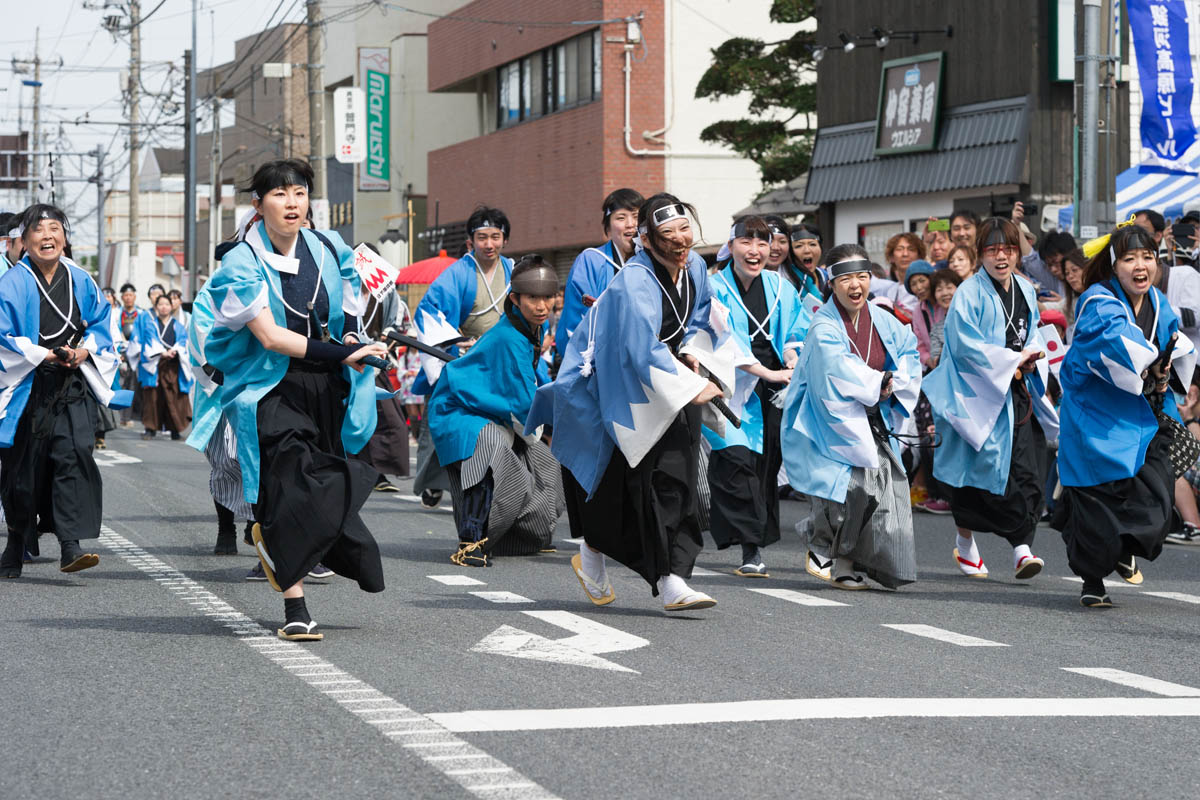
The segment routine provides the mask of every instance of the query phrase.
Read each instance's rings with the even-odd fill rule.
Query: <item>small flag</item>
[[[1057,377],[1068,348],[1063,342],[1056,327],[1051,324],[1038,327],[1045,345],[1049,369]]]
[[[364,286],[377,300],[381,301],[390,291],[395,290],[395,281],[400,272],[381,256],[373,251],[365,244],[360,244],[354,251],[354,266],[360,277]]]

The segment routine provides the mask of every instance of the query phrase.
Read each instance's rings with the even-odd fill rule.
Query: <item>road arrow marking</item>
[[[502,625],[473,647],[473,651],[605,670],[638,673],[633,670],[602,658],[597,654],[633,650],[650,644],[647,640],[566,611],[526,611],[521,612],[568,631],[575,635],[555,641],[508,625]]]
[[[96,464],[101,467],[128,464],[143,463],[141,459],[110,449],[93,453]]]

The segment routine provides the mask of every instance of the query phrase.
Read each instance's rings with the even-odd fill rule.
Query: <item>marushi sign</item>
[[[390,143],[389,138],[390,102],[390,50],[386,48],[359,48],[359,83],[365,93],[366,105],[365,137],[366,157],[359,167],[358,188],[362,191],[388,191],[390,187]]]

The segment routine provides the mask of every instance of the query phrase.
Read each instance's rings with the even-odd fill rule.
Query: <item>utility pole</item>
[[[194,65],[194,50],[185,50],[184,59],[185,81],[185,107],[188,111],[185,116],[185,183],[183,231],[184,245],[184,268],[188,270],[190,292],[188,299],[192,299],[196,290],[195,227],[196,207],[196,152]]]
[[[41,149],[40,120],[41,69],[40,48],[40,27],[35,29],[35,44],[33,64],[34,71],[33,94],[33,115],[32,130],[33,144],[31,149],[35,152],[32,157],[31,189],[32,201],[36,204],[40,199],[41,159],[39,153]]]
[[[136,274],[135,262],[139,253],[140,225],[139,214],[139,151],[140,115],[139,111],[140,69],[140,0],[130,0],[130,59],[129,82],[130,123],[129,144],[130,160],[129,169],[128,217],[130,276]]]
[[[314,170],[315,184],[313,198],[327,198],[326,168],[323,137],[324,127],[324,97],[321,38],[321,9],[320,0],[307,0],[307,64],[309,96],[310,132],[309,139],[310,161]]]
[[[104,262],[105,258],[104,213],[105,193],[103,183],[104,153],[101,146],[97,145],[95,152],[97,163],[95,179],[97,190],[97,209],[96,213],[97,229],[97,274],[102,284],[109,283],[106,279]]]
[[[1080,122],[1082,130],[1080,160],[1080,192],[1078,212],[1080,226],[1095,226],[1097,222],[1096,204],[1097,200],[1098,135],[1097,116],[1099,88],[1099,41],[1101,0],[1082,0],[1083,46],[1083,90]]]
[[[211,275],[217,268],[215,253],[216,246],[221,237],[222,225],[221,197],[222,193],[221,178],[221,151],[220,98],[215,95],[211,98],[212,102],[213,125],[210,158],[210,194],[208,247],[207,258]]]

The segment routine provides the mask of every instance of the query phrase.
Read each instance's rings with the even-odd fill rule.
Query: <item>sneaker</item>
[[[421,494],[421,503],[424,508],[436,508],[439,504],[443,495],[443,490],[430,490],[426,489]]]
[[[319,563],[307,572],[308,578],[319,579],[328,579],[334,577],[335,572],[322,564]]]
[[[77,540],[64,540],[61,544],[62,549],[60,561],[60,571],[64,573],[71,573],[91,568],[97,566],[100,560],[98,555],[93,553],[84,553]]]
[[[386,478],[382,477],[374,487],[374,491],[385,493],[396,493],[400,491],[399,488],[392,484],[386,479]]]
[[[763,562],[749,563],[744,564],[735,570],[735,574],[742,577],[755,578],[768,578],[769,575]]]
[[[1200,528],[1188,522],[1184,522],[1182,531],[1175,531],[1167,534],[1165,541],[1166,543],[1180,545],[1200,545]]]
[[[1133,555],[1128,555],[1121,558],[1116,564],[1115,569],[1119,576],[1128,583],[1134,585],[1141,585],[1144,580],[1143,574],[1140,570]]]
[[[1040,557],[1032,556],[1022,556],[1016,564],[1014,577],[1017,579],[1030,579],[1040,573],[1045,563]]]
[[[262,565],[260,561],[245,575],[245,580],[259,582],[267,582],[268,580]]]
[[[918,503],[915,508],[932,514],[945,515],[951,513],[951,506],[947,501],[939,499],[931,498],[922,503]]]
[[[833,560],[822,560],[810,550],[807,552],[806,563],[806,571],[811,575],[825,581],[830,581],[832,577],[831,573],[833,564]]]
[[[983,579],[988,577],[988,572],[981,555],[977,561],[971,561],[961,556],[959,551],[956,547],[952,553],[961,572],[968,577]]]

